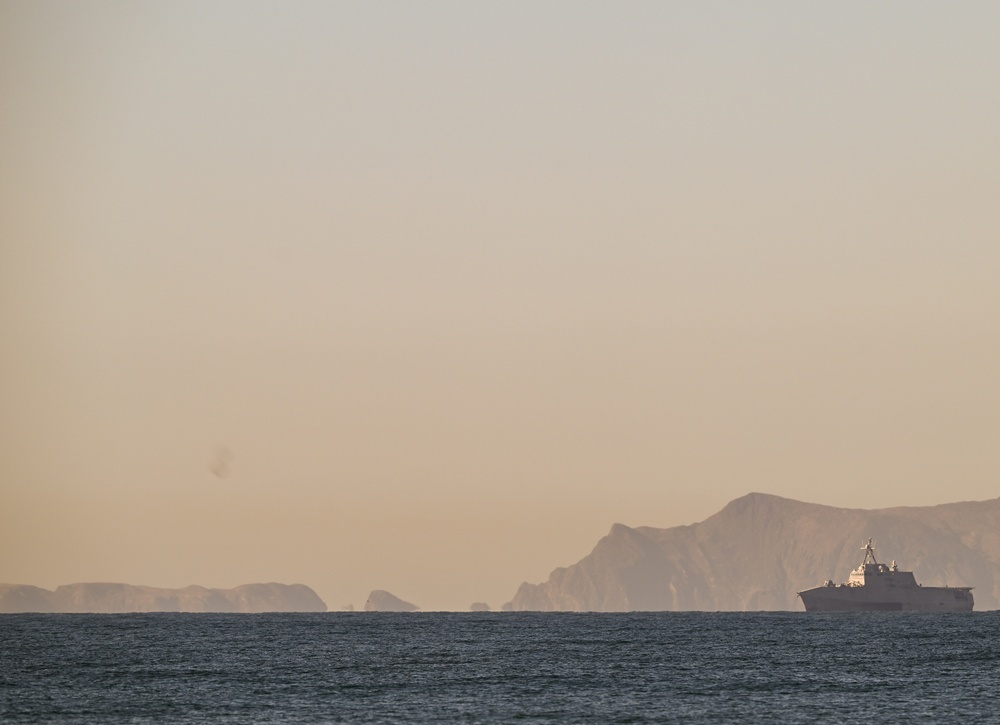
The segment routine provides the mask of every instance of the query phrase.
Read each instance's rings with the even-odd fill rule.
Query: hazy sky
[[[50,587],[79,580],[228,587],[255,581],[305,582],[336,610],[382,587],[427,609],[466,609],[474,600],[500,607],[519,586],[582,558],[615,522],[662,527],[698,522],[750,490],[849,508],[929,504],[1000,496],[1000,2],[219,2],[0,2],[0,581]]]

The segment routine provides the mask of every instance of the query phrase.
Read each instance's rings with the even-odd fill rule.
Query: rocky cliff
[[[754,492],[735,500],[702,523],[665,529],[615,525],[587,557],[569,567],[556,569],[545,584],[523,584],[505,609],[550,611],[771,610],[802,610],[797,592],[820,584],[827,579],[843,582],[862,559],[861,541],[874,537],[880,562],[895,560],[901,569],[913,571],[918,582],[927,585],[973,586],[977,611],[1000,608],[1000,499],[925,507],[906,507],[867,510],[827,507]]]
[[[229,612],[248,613],[271,612],[325,612],[326,605],[311,588],[300,584],[289,585],[273,583],[244,585],[231,589],[211,589],[199,586],[171,589],[115,583],[78,583],[58,587],[55,592],[27,585],[0,584],[0,612],[113,613],[144,612]]]
[[[365,605],[364,610],[370,612],[376,611],[381,612],[410,612],[417,611],[419,607],[409,602],[405,601],[386,591],[382,590],[375,590],[370,593]]]

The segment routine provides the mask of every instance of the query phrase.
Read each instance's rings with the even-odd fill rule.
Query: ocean
[[[783,723],[1000,722],[1000,613],[939,614],[673,613],[585,614],[555,613],[344,613],[318,614],[166,614],[89,615],[43,614],[0,615],[0,723],[111,723],[737,723],[766,721]]]

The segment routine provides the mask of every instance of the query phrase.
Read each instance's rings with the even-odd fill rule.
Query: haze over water
[[[425,609],[465,609],[475,600],[499,607],[520,585],[582,558],[615,522],[664,527],[700,521],[749,490],[851,508],[996,498],[1000,316],[996,199],[1000,197],[1000,6],[994,3],[455,3],[62,3],[0,2],[0,481],[0,581],[49,587],[80,581],[117,581],[166,587],[276,581],[308,583],[335,610],[383,587]]]

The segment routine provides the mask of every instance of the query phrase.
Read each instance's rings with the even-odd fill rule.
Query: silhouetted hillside
[[[410,612],[418,610],[419,607],[409,602],[405,601],[386,591],[382,590],[375,590],[370,593],[365,605],[365,611],[394,612]]]
[[[701,523],[666,529],[615,525],[586,558],[571,566],[554,570],[545,584],[524,583],[504,609],[549,611],[768,610],[802,610],[797,592],[831,579],[843,582],[862,559],[861,542],[870,537],[875,538],[879,560],[895,560],[901,569],[912,570],[920,584],[974,586],[977,611],[1000,607],[1000,499],[981,502],[963,502],[930,507],[905,507],[870,510],[833,508],[754,492],[735,500]]]
[[[289,585],[273,583],[244,585],[231,589],[211,589],[193,585],[178,590],[116,583],[78,583],[58,587],[55,592],[27,585],[0,584],[0,612],[113,613],[144,612],[230,612],[247,613],[270,612],[325,612],[326,605],[311,588],[300,584]]]

